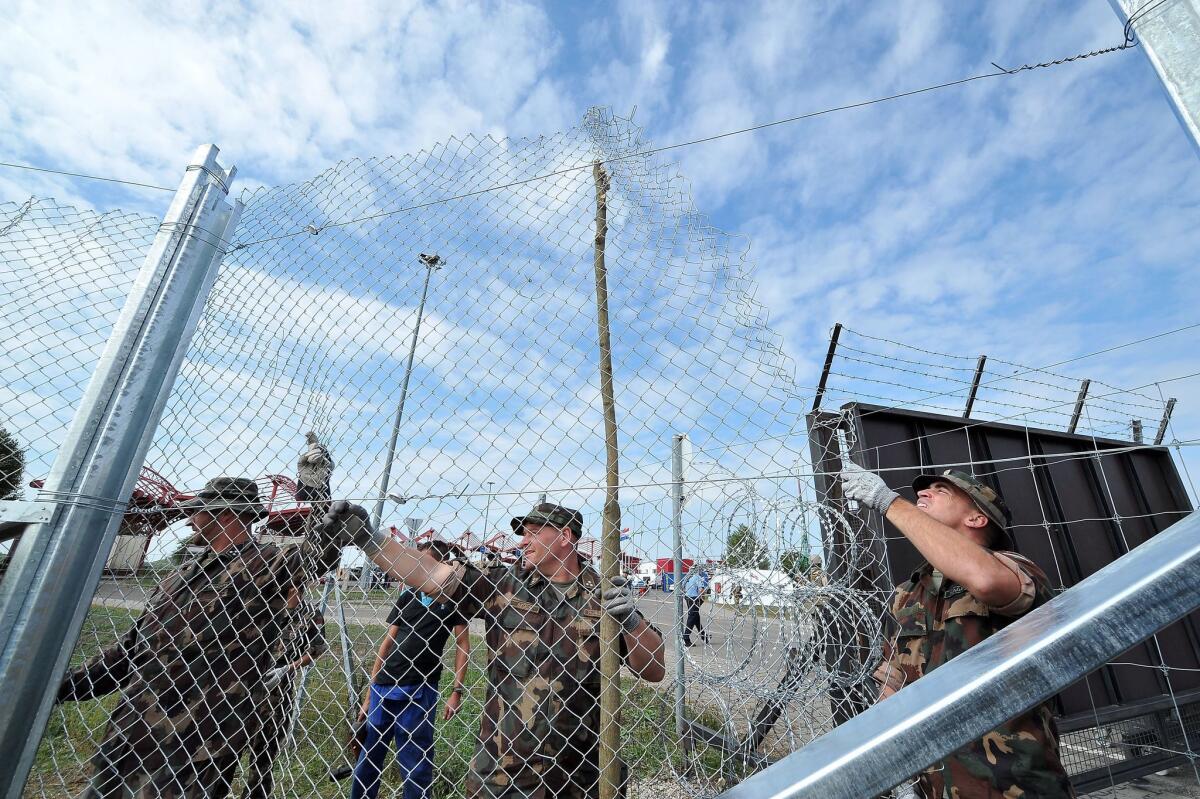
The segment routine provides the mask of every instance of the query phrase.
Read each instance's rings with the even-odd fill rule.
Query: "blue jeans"
[[[404,799],[427,799],[432,795],[434,743],[434,715],[439,697],[436,687],[427,683],[401,686],[371,686],[364,742],[352,778],[350,799],[376,799],[391,737],[396,747],[395,759],[404,781]]]

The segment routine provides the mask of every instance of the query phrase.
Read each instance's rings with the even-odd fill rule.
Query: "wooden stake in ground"
[[[610,587],[612,578],[619,574],[619,540],[621,525],[618,492],[619,475],[617,429],[613,384],[613,373],[609,322],[605,251],[607,228],[607,196],[609,178],[600,162],[594,162],[593,172],[596,190],[596,217],[594,263],[596,290],[600,377],[600,391],[603,410],[606,457],[606,494],[603,512],[601,543],[601,575],[603,589]],[[621,767],[618,751],[620,742],[620,708],[621,696],[619,647],[620,625],[606,614],[601,620],[601,673],[599,755],[601,799],[614,799],[618,795]]]

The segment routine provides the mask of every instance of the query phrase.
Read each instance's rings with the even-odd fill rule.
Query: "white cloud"
[[[625,114],[632,106],[658,145],[990,70],[990,60],[1010,66],[1109,44],[1121,35],[1114,16],[1090,2],[1052,8],[1014,1],[971,14],[952,2],[872,5],[768,3],[753,7],[624,3],[554,30],[549,8],[523,3],[355,5],[337,10],[220,4],[201,10],[125,5],[100,13],[23,5],[0,35],[0,129],[13,132],[4,156],[173,186],[193,145],[213,139],[241,169],[240,186],[322,177],[304,203],[293,188],[255,193],[240,239],[374,213],[565,166],[589,155],[589,142],[534,163],[556,130],[576,124],[584,107],[600,101]],[[803,388],[814,384],[833,321],[911,342],[947,342],[944,350],[1045,363],[1190,320],[1198,297],[1188,273],[1196,245],[1197,167],[1139,54],[1131,52],[841,113],[672,153],[691,183],[675,180],[659,196],[753,238],[750,267]],[[344,423],[342,489],[368,494],[376,476],[417,290],[401,266],[417,249],[436,248],[460,273],[438,289],[426,327],[431,367],[420,374],[412,406],[430,421],[402,444],[401,462],[425,471],[413,484],[431,490],[489,478],[524,488],[597,478],[589,259],[590,179],[586,172],[431,209],[237,254],[214,307],[229,328],[201,341],[231,375],[222,390],[296,406],[268,420],[278,428],[256,448],[283,454],[305,411],[298,392]],[[726,273],[684,267],[712,254],[706,220],[689,215],[655,241],[613,234],[612,287],[630,301],[614,310],[632,437],[628,447],[638,469],[653,474],[672,425],[706,426],[712,443],[764,433],[771,425],[718,394],[781,379],[735,360],[762,357],[723,327],[684,323],[743,313],[723,292]],[[1167,341],[1140,354],[1088,362],[1088,374],[1131,384],[1186,368],[1177,345]],[[2,172],[0,197],[66,189],[86,204],[114,198],[158,209],[164,197],[82,191],[64,180]],[[212,441],[231,468],[244,464],[230,453],[265,424],[224,408]],[[301,379],[299,369],[333,353],[348,358],[356,401],[339,403],[338,385]],[[617,194],[612,207],[613,231],[649,230],[655,220]],[[555,338],[539,337],[528,317],[557,305],[566,309]],[[386,162],[357,161],[325,173],[335,160],[435,149]],[[564,369],[566,398],[539,389]],[[751,451],[741,463],[758,467],[785,456]],[[790,430],[798,424],[776,404],[766,416]],[[448,172],[421,171],[422,159],[455,164]],[[493,140],[513,133],[535,138],[496,147]],[[287,303],[301,303],[287,325],[279,317]],[[337,182],[369,167],[371,180]],[[272,383],[237,382],[238,370]],[[423,175],[415,186],[403,180],[406,168]],[[1180,428],[1195,418],[1180,404]]]
[[[527,3],[358,3],[327,7],[322,5],[214,3],[199,9],[121,2],[88,8],[53,4],[22,4],[10,10],[0,36],[0,69],[7,77],[0,89],[0,119],[14,136],[7,144],[8,158],[173,187],[196,144],[215,141],[249,181],[277,182],[303,178],[343,157],[413,151],[445,139],[449,132],[491,132],[503,135],[514,112],[531,101],[546,114],[554,114],[562,101],[560,88],[543,74],[558,50],[557,38],[541,9]]]

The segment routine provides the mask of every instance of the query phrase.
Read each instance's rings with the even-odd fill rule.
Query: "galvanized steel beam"
[[[19,798],[63,675],[158,421],[241,211],[241,202],[228,203],[226,199],[234,171],[219,167],[216,146],[199,147],[171,203],[37,500],[56,504],[50,520],[24,528],[0,587],[0,732],[0,797]]]
[[[1165,91],[1173,111],[1200,155],[1200,0],[1109,0],[1122,23],[1130,24]]]

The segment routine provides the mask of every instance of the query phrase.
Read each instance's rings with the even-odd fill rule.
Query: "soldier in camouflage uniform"
[[[884,658],[875,673],[882,700],[976,644],[1052,598],[1046,576],[1032,561],[1014,552],[1008,527],[1012,517],[996,491],[965,472],[949,470],[938,476],[923,475],[914,481],[915,505],[897,496],[879,477],[848,462],[843,471],[843,494],[885,515],[928,560],[894,594],[891,609],[899,632],[885,647]],[[998,799],[1074,797],[1074,792],[1060,762],[1057,731],[1048,702],[1041,704],[984,735],[921,773],[915,790],[926,799]]]
[[[326,520],[330,529],[362,546],[377,564],[413,588],[457,601],[462,617],[483,619],[489,654],[488,685],[477,749],[467,776],[466,795],[474,799],[541,799],[552,797],[591,799],[599,795],[598,757],[600,662],[599,621],[605,611],[622,625],[621,656],[626,666],[642,679],[657,683],[665,674],[662,636],[636,609],[628,580],[618,576],[601,597],[599,576],[577,553],[583,522],[580,512],[549,503],[538,504],[528,515],[512,519],[513,530],[522,536],[522,560],[518,564],[481,569],[465,564],[443,564],[370,529],[364,509],[336,502]]]
[[[226,797],[236,772],[239,758],[269,712],[263,678],[275,664],[272,656],[287,631],[287,600],[314,573],[326,573],[340,558],[340,543],[325,535],[327,527],[315,523],[304,545],[286,550],[252,542],[249,526],[265,515],[254,480],[224,477],[211,480],[195,498],[182,503],[197,541],[206,545],[205,552],[185,562],[162,582],[148,600],[145,610],[121,640],[65,676],[58,695],[59,701],[77,701],[121,692],[106,732],[90,762],[90,783],[83,795],[89,799],[125,798]]]

